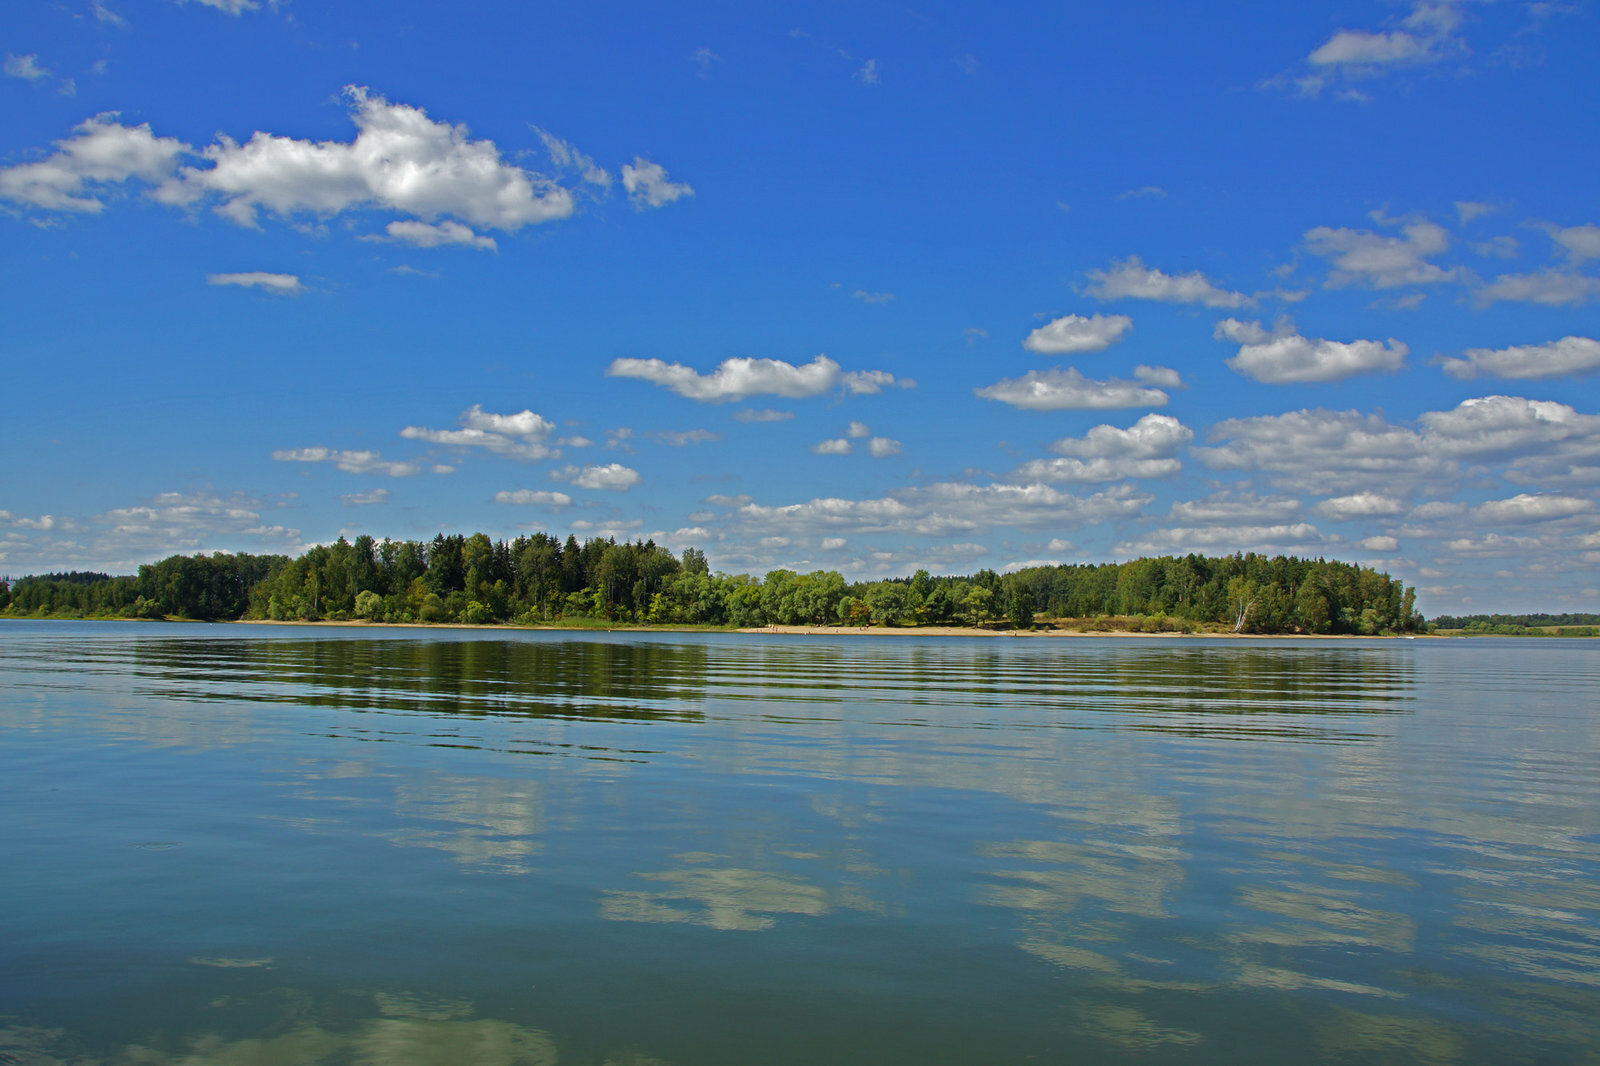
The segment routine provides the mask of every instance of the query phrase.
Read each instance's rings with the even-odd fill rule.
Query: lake
[[[1229,1063],[1600,1063],[1600,641],[1072,639],[487,631],[12,621],[0,631],[0,1064],[216,1064]]]

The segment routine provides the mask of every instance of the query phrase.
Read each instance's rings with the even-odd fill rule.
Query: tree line
[[[1076,619],[1081,629],[1128,628],[1181,632],[1210,627],[1248,633],[1381,634],[1424,630],[1412,588],[1369,567],[1329,560],[1253,554],[1143,558],[1121,563],[1038,566],[1003,575],[987,569],[968,575],[932,576],[924,569],[907,578],[848,583],[838,572],[774,570],[761,577],[711,572],[704,552],[690,547],[678,555],[651,541],[559,539],[542,532],[498,541],[476,534],[435,536],[431,541],[377,540],[367,534],[312,548],[298,557],[220,553],[169,557],[127,576],[86,573],[45,574],[0,583],[0,613],[12,616],[373,621],[395,623],[534,624],[591,620],[609,623],[749,627],[769,625],[942,625],[1031,627],[1041,620]]]

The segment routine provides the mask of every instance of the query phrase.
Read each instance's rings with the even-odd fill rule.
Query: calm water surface
[[[1222,1063],[1600,1063],[1600,641],[1256,641],[629,635],[0,622],[0,1064],[205,1064]]]

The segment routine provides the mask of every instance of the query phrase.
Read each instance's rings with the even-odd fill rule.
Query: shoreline
[[[1196,632],[1147,632],[1123,629],[1088,631],[1058,628],[1026,630],[944,626],[900,627],[876,626],[865,627],[802,625],[773,625],[741,628],[725,627],[623,624],[587,626],[568,626],[555,624],[521,625],[502,623],[394,623],[359,620],[327,621],[301,621],[258,619],[239,619],[218,623],[234,625],[299,626],[354,628],[449,629],[496,631],[594,632],[607,633],[626,632],[731,633],[756,635],[833,636],[866,637],[963,636],[1033,638],[1081,638],[1108,637],[1141,639],[1161,638],[1262,640],[1271,639],[1351,640],[1362,639],[1436,639],[1427,634],[1394,634],[1389,636],[1344,634]]]

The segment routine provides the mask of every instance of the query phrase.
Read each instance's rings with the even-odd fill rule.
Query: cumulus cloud
[[[1479,218],[1492,213],[1498,210],[1494,205],[1475,201],[1455,201],[1454,205],[1461,225],[1465,226]]]
[[[1548,269],[1540,272],[1516,275],[1501,275],[1473,292],[1473,301],[1480,306],[1487,306],[1500,301],[1534,303],[1550,306],[1578,306],[1600,296],[1600,280],[1572,271]]]
[[[853,445],[848,439],[841,438],[822,441],[810,446],[810,451],[819,455],[850,455],[853,451]]]
[[[1308,522],[1286,524],[1163,528],[1141,538],[1117,543],[1112,550],[1113,555],[1123,556],[1200,553],[1214,555],[1245,551],[1266,552],[1301,552],[1313,550],[1324,542],[1322,534]]]
[[[562,139],[535,127],[561,180],[507,161],[492,140],[472,138],[465,126],[432,120],[421,108],[393,103],[363,86],[345,89],[356,134],[349,141],[311,141],[257,130],[244,144],[225,136],[199,149],[175,138],[155,138],[148,125],[125,126],[114,111],[86,120],[45,159],[0,169],[0,199],[43,210],[88,213],[103,211],[106,195],[137,178],[155,200],[174,207],[208,206],[239,225],[258,226],[263,211],[287,220],[306,215],[325,219],[351,210],[373,210],[403,216],[385,230],[387,238],[424,247],[455,246],[494,249],[495,241],[480,230],[516,231],[525,226],[569,217],[576,208],[572,187],[609,190],[612,175]],[[670,181],[660,166],[639,158],[624,170],[624,185],[636,207],[658,206],[693,193],[687,185]]]
[[[377,488],[370,491],[340,495],[339,499],[348,506],[368,506],[386,503],[390,495],[389,489],[383,488]]]
[[[494,503],[563,508],[573,502],[568,494],[557,491],[518,489],[520,490],[501,490],[494,495]]]
[[[1275,474],[1279,483],[1315,492],[1361,492],[1377,482],[1400,490],[1457,483],[1466,475],[1461,464],[1501,464],[1500,475],[1513,482],[1546,486],[1600,483],[1600,416],[1583,414],[1559,402],[1503,396],[1472,398],[1449,410],[1425,412],[1419,416],[1420,431],[1392,424],[1381,415],[1354,411],[1302,410],[1283,414],[1224,420],[1213,427],[1210,436],[1220,444],[1192,449],[1211,468],[1257,470]]]
[[[1416,37],[1404,31],[1380,32],[1341,30],[1307,57],[1311,63],[1318,66],[1349,65],[1372,66],[1419,60],[1428,56],[1427,47]]]
[[[886,304],[893,301],[896,297],[894,293],[886,292],[874,292],[858,289],[853,294],[853,298],[867,304]]]
[[[462,246],[492,251],[497,250],[497,242],[492,238],[477,234],[470,228],[459,223],[447,220],[434,224],[411,220],[397,220],[387,224],[386,233],[390,239],[425,248],[445,246]]]
[[[1132,326],[1131,318],[1124,315],[1093,315],[1088,317],[1071,314],[1054,320],[1030,333],[1023,342],[1024,347],[1039,354],[1056,355],[1100,351],[1118,342]]]
[[[1545,224],[1538,227],[1547,232],[1555,243],[1561,247],[1572,262],[1579,263],[1592,259],[1600,258],[1600,225],[1585,225],[1566,227]]]
[[[1357,541],[1357,546],[1367,551],[1384,552],[1395,552],[1399,546],[1399,542],[1395,537],[1386,535],[1374,535]]]
[[[1332,269],[1325,284],[1331,289],[1356,285],[1369,288],[1384,289],[1409,285],[1430,284],[1459,280],[1462,274],[1456,269],[1446,270],[1428,261],[1428,257],[1444,253],[1450,246],[1449,232],[1441,226],[1421,218],[1400,224],[1401,237],[1389,236],[1370,231],[1345,228],[1317,227],[1304,234],[1308,250],[1316,255],[1330,260]],[[1375,220],[1390,221],[1375,213]]]
[[[50,77],[52,72],[38,63],[38,54],[17,55],[8,53],[3,62],[3,71],[6,76],[32,81],[36,81]]]
[[[1502,349],[1467,349],[1461,358],[1440,357],[1436,360],[1447,375],[1460,380],[1469,380],[1482,375],[1511,379],[1541,379],[1590,373],[1600,368],[1600,341],[1586,337],[1568,336],[1542,345],[1515,346]]]
[[[147,123],[131,127],[118,124],[116,112],[108,112],[87,120],[75,128],[75,136],[55,142],[56,152],[43,160],[0,169],[0,197],[14,203],[54,211],[93,213],[103,211],[105,189],[135,178],[152,184],[164,181],[175,171],[179,157],[188,148],[175,138],[156,138]]]
[[[1211,429],[1209,437],[1222,443],[1192,449],[1197,458],[1213,469],[1259,470],[1276,474],[1282,483],[1313,491],[1362,489],[1381,479],[1400,483],[1445,475],[1452,467],[1440,457],[1426,455],[1417,432],[1391,424],[1378,414],[1364,415],[1356,411],[1301,410],[1282,414],[1222,420]]]
[[[1384,30],[1340,29],[1307,56],[1305,74],[1294,80],[1301,93],[1316,96],[1334,79],[1359,80],[1375,78],[1397,69],[1436,63],[1449,57],[1466,54],[1467,50],[1458,33],[1462,15],[1455,0],[1415,0],[1411,10],[1394,28]],[[1366,95],[1351,89],[1345,93],[1355,99],[1367,99]]]
[[[1590,513],[1594,510],[1594,502],[1588,499],[1556,494],[1520,494],[1511,498],[1487,501],[1473,508],[1472,515],[1480,522],[1488,524],[1514,524],[1540,522]]]
[[[868,437],[872,434],[870,428],[867,424],[859,421],[851,421],[847,427],[846,436],[853,439],[858,439]]]
[[[1075,368],[1062,370],[1031,371],[1019,378],[1005,379],[990,386],[973,390],[976,396],[1009,404],[1022,409],[1047,411],[1111,409],[1144,406],[1162,406],[1168,402],[1168,394],[1159,389],[1120,379],[1100,380],[1088,379]]]
[[[655,438],[662,443],[672,447],[679,447],[715,441],[721,439],[719,434],[703,429],[698,428],[693,430],[683,431],[661,431],[654,434]]]
[[[900,441],[883,437],[872,437],[868,442],[868,452],[872,457],[881,459],[899,455],[903,449]]]
[[[1165,367],[1140,364],[1135,366],[1133,373],[1137,380],[1146,384],[1163,388],[1185,388],[1181,376],[1175,369]]]
[[[481,405],[475,404],[459,415],[460,430],[437,430],[416,426],[407,426],[400,431],[400,437],[456,447],[481,447],[495,454],[524,461],[530,461],[556,457],[560,452],[549,446],[548,439],[555,427],[554,423],[528,409],[512,414],[496,414],[484,411]]]
[[[764,423],[790,420],[794,418],[793,412],[780,411],[772,409],[742,409],[733,415],[735,420],[746,423]]]
[[[1169,515],[1175,524],[1200,525],[1247,525],[1256,526],[1284,524],[1299,515],[1302,509],[1301,501],[1294,497],[1280,496],[1261,496],[1253,492],[1230,489],[1224,489],[1203,498],[1173,502]]]
[[[1243,342],[1238,353],[1225,361],[1232,370],[1257,381],[1276,384],[1337,381],[1360,373],[1391,372],[1402,368],[1409,347],[1391,337],[1387,343],[1368,340],[1342,342],[1301,337],[1288,322],[1281,323],[1278,329],[1270,334],[1257,323],[1228,319],[1216,326],[1217,335]]]
[[[296,275],[258,271],[208,275],[207,284],[219,286],[235,286],[261,289],[268,292],[286,295],[299,293],[302,289],[301,281]]]
[[[406,477],[420,473],[421,467],[416,463],[384,460],[379,452],[372,450],[336,450],[318,446],[304,448],[275,450],[270,454],[274,460],[283,462],[332,463],[342,471],[358,474],[377,474],[394,477]]]
[[[950,482],[903,490],[875,499],[816,498],[804,503],[773,507],[749,503],[738,508],[733,518],[743,532],[806,536],[883,533],[922,536],[981,533],[995,526],[1035,529],[1073,528],[1136,515],[1154,498],[1126,486],[1116,486],[1087,497],[1074,496],[1042,484],[995,483],[984,485]]]
[[[184,168],[155,191],[156,198],[175,205],[214,199],[218,213],[242,225],[255,225],[261,208],[286,219],[304,213],[326,217],[354,208],[380,208],[428,221],[447,215],[477,226],[513,231],[527,225],[565,218],[575,209],[571,193],[545,176],[507,163],[491,140],[471,140],[466,127],[433,121],[419,108],[393,103],[365,88],[353,86],[345,90],[358,133],[351,142],[299,140],[258,131],[242,145],[225,136],[199,153],[211,166]]]
[[[636,156],[632,165],[624,164],[621,168],[623,186],[636,209],[657,208],[694,194],[694,190],[687,184],[669,181],[666,170],[660,165]]]
[[[551,472],[553,478],[571,483],[579,487],[594,490],[626,491],[641,481],[640,473],[617,462],[602,465],[570,466]]]
[[[811,397],[839,388],[851,393],[875,393],[888,386],[911,387],[914,383],[896,378],[885,371],[843,371],[839,364],[823,355],[819,355],[809,363],[797,366],[777,359],[736,357],[723,361],[713,373],[703,375],[680,363],[668,363],[659,359],[621,358],[613,361],[606,371],[608,376],[634,378],[651,382],[690,399],[706,402],[720,402],[743,399],[751,395],[768,394],[794,399]]]
[[[1024,464],[1014,473],[1019,479],[1052,482],[1094,483],[1133,478],[1167,477],[1178,472],[1183,464],[1175,457],[1177,450],[1194,439],[1193,431],[1171,416],[1149,413],[1125,430],[1105,423],[1094,427],[1083,438],[1065,438],[1052,444],[1051,449],[1066,458],[1035,460]]]
[[[1404,504],[1396,498],[1375,492],[1364,492],[1322,500],[1312,509],[1320,516],[1335,521],[1348,521],[1369,518],[1395,516],[1403,512]]]
[[[1243,294],[1222,289],[1197,271],[1181,275],[1169,275],[1157,269],[1146,267],[1139,257],[1134,256],[1113,263],[1110,270],[1091,270],[1088,275],[1092,282],[1085,290],[1089,295],[1102,300],[1133,298],[1163,302],[1199,304],[1216,308],[1235,308],[1250,305],[1254,300]]]

